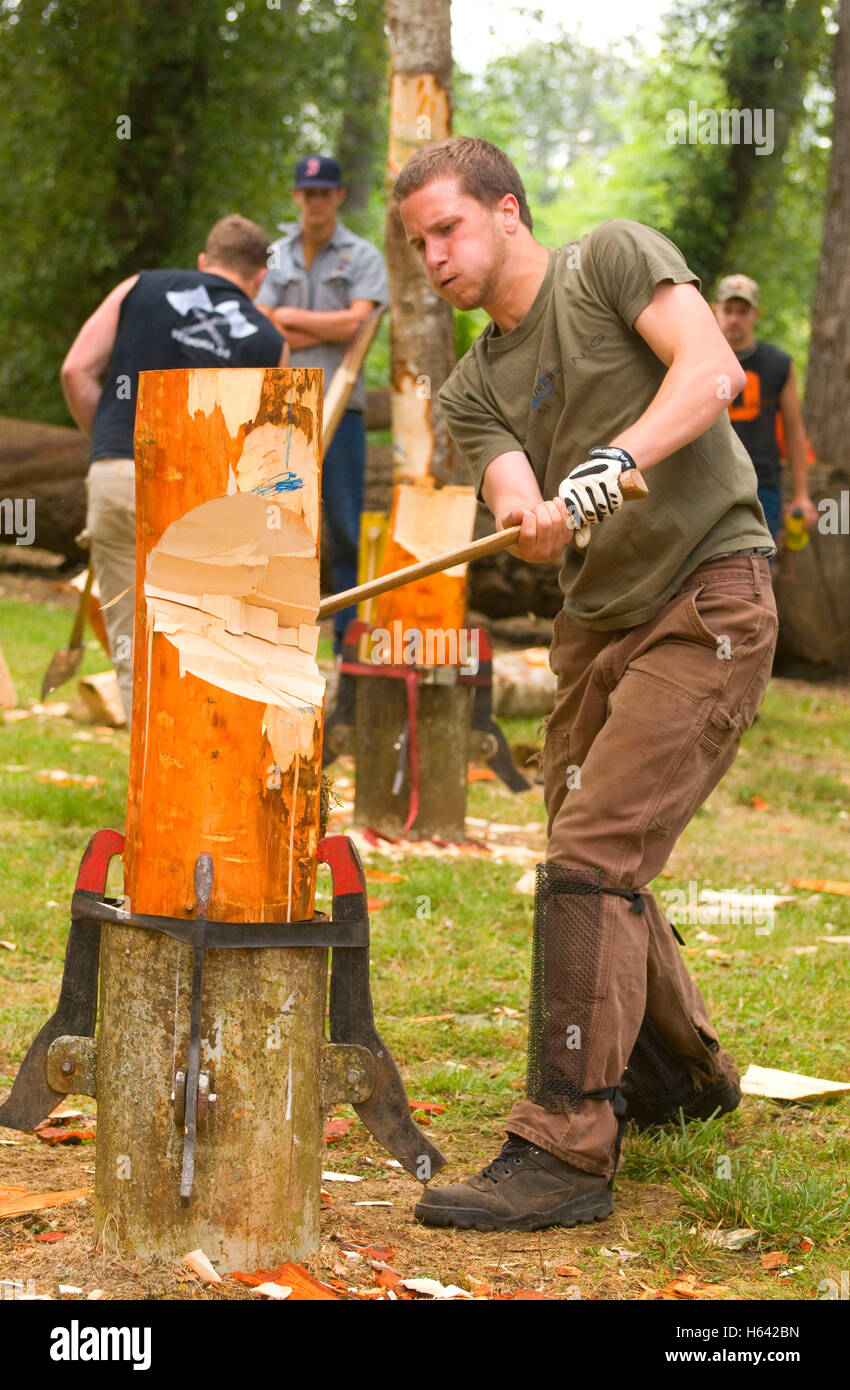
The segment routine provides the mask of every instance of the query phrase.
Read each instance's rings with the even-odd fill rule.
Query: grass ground
[[[615,1216],[601,1226],[514,1236],[429,1231],[411,1221],[418,1185],[394,1169],[358,1121],[328,1152],[328,1167],[362,1176],[361,1184],[330,1184],[322,1247],[308,1265],[326,1278],[340,1268],[341,1241],[393,1247],[392,1265],[408,1277],[424,1275],[498,1294],[535,1289],[557,1298],[634,1299],[681,1276],[702,1282],[704,1298],[775,1300],[824,1298],[848,1268],[850,1223],[848,1099],[791,1104],[747,1098],[731,1117],[645,1135],[629,1131],[616,1187]],[[515,891],[522,868],[475,852],[444,859],[370,855],[374,999],[379,1026],[402,1069],[411,1098],[440,1103],[429,1132],[451,1158],[447,1180],[463,1177],[493,1156],[502,1141],[502,1118],[523,1087],[532,899]],[[0,727],[0,938],[16,948],[0,947],[0,1096],[5,1094],[29,1042],[54,1006],[60,982],[69,901],[80,855],[93,829],[123,824],[128,734],[36,716]],[[723,888],[786,892],[795,878],[847,879],[850,800],[850,688],[776,680],[734,767],[686,832],[654,890],[661,896]],[[847,1080],[846,1010],[850,968],[850,898],[797,890],[795,901],[779,908],[769,933],[756,922],[681,925],[686,954],[722,1037],[743,1069],[750,1063]],[[127,1297],[244,1297],[244,1289],[228,1281],[212,1293],[171,1267],[145,1266],[114,1249],[94,1250],[88,1201],[0,1222],[0,1279],[34,1280],[38,1291],[54,1292],[59,1282]],[[66,608],[0,599],[0,638],[23,704],[34,699],[52,650],[68,641]],[[37,1190],[91,1185],[95,1141],[52,1149],[32,1137],[0,1129],[0,1184],[23,1183]],[[487,781],[470,784],[469,815],[515,827],[512,838],[533,857],[543,846],[543,805],[539,787],[517,797]],[[705,1235],[716,1228],[750,1228],[758,1234],[738,1251],[710,1245]],[[40,782],[38,772],[59,768],[99,779],[89,787]],[[534,723],[512,720],[505,729],[516,745],[534,741]],[[351,769],[339,762],[333,769],[342,785]],[[346,824],[346,806],[336,811],[334,829]],[[349,1279],[369,1281],[352,1260]],[[363,1200],[390,1201],[393,1206],[353,1206]],[[95,1102],[80,1097],[79,1107],[92,1116]],[[105,664],[93,650],[85,669]],[[35,1237],[65,1232],[56,1244]],[[765,1269],[766,1254],[785,1261]]]

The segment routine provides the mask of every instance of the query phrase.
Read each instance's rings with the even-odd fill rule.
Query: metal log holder
[[[345,835],[326,836],[318,845],[317,858],[332,870],[333,914],[316,913],[310,920],[281,923],[232,923],[207,920],[213,881],[212,856],[201,853],[195,864],[196,917],[192,920],[131,912],[121,900],[104,897],[110,860],[124,850],[122,834],[106,828],[92,835],[82,859],[71,904],[71,921],[58,1006],[31,1044],[5,1103],[0,1106],[0,1125],[31,1132],[67,1093],[96,1096],[96,1026],[101,926],[110,924],[163,933],[193,949],[188,1062],[176,1067],[171,1096],[175,1123],[184,1129],[180,1196],[188,1204],[192,1192],[197,1135],[207,1129],[216,1098],[211,1075],[200,1068],[204,957],[207,950],[310,947],[331,948],[329,1025],[330,1041],[322,1048],[321,1069],[325,1102],[348,1101],[375,1138],[413,1176],[425,1182],[445,1165],[446,1158],[413,1121],[403,1082],[394,1059],[375,1028],[369,978],[370,929],[365,878],[358,851]]]

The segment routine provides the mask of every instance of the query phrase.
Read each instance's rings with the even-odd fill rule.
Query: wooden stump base
[[[176,1260],[200,1246],[220,1273],[270,1267],[309,1255],[318,1245],[324,1115],[316,1083],[316,1061],[324,1041],[327,951],[322,948],[207,951],[204,972],[201,1068],[210,1075],[216,1100],[197,1139],[193,1193],[187,1206],[179,1199],[184,1130],[176,1121],[171,1096],[175,1074],[187,1062],[192,970],[192,950],[168,937],[136,929],[109,926],[101,951],[101,1007],[104,1018],[121,1017],[121,1027],[98,1052],[98,1139],[94,1229],[108,1249],[118,1247],[148,1259]]]
[[[421,683],[418,689],[417,728],[420,760],[418,813],[410,829],[404,829],[410,804],[411,777],[408,757],[399,793],[393,797],[392,789],[399,761],[399,745],[407,721],[407,698],[405,681],[395,678],[371,676],[357,678],[355,737],[356,763],[354,825],[369,827],[389,837],[464,839],[465,829],[468,747],[474,690],[468,686]]]

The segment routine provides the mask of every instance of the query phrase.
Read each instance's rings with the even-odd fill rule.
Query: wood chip
[[[199,1276],[204,1283],[217,1284],[222,1283],[222,1278],[213,1267],[210,1261],[201,1248],[190,1252],[182,1258],[182,1264]]]
[[[723,1249],[734,1250],[740,1249],[758,1236],[760,1232],[751,1228],[737,1228],[725,1231],[718,1229],[703,1233],[707,1244]]]
[[[832,1081],[770,1068],[763,1068],[751,1064],[741,1081],[741,1088],[744,1094],[776,1099],[798,1100],[821,1095],[836,1094],[850,1089],[850,1082]]]
[[[778,1251],[764,1253],[759,1255],[759,1259],[763,1269],[771,1270],[788,1264],[788,1257],[784,1252]]]
[[[850,882],[802,878],[793,880],[792,886],[810,891],[845,896],[850,896]]]
[[[35,1193],[20,1185],[0,1186],[0,1217],[16,1216],[64,1204],[86,1196],[91,1191],[90,1187],[43,1193]]]
[[[475,1296],[470,1292],[453,1285],[445,1286],[437,1280],[429,1278],[414,1278],[401,1280],[403,1287],[413,1292],[422,1294],[437,1299],[455,1299],[472,1300]]]

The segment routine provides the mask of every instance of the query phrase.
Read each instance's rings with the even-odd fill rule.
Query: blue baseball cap
[[[339,163],[331,157],[319,155],[310,155],[298,161],[296,168],[295,182],[294,186],[296,190],[314,188],[326,189],[342,187],[342,173]]]

